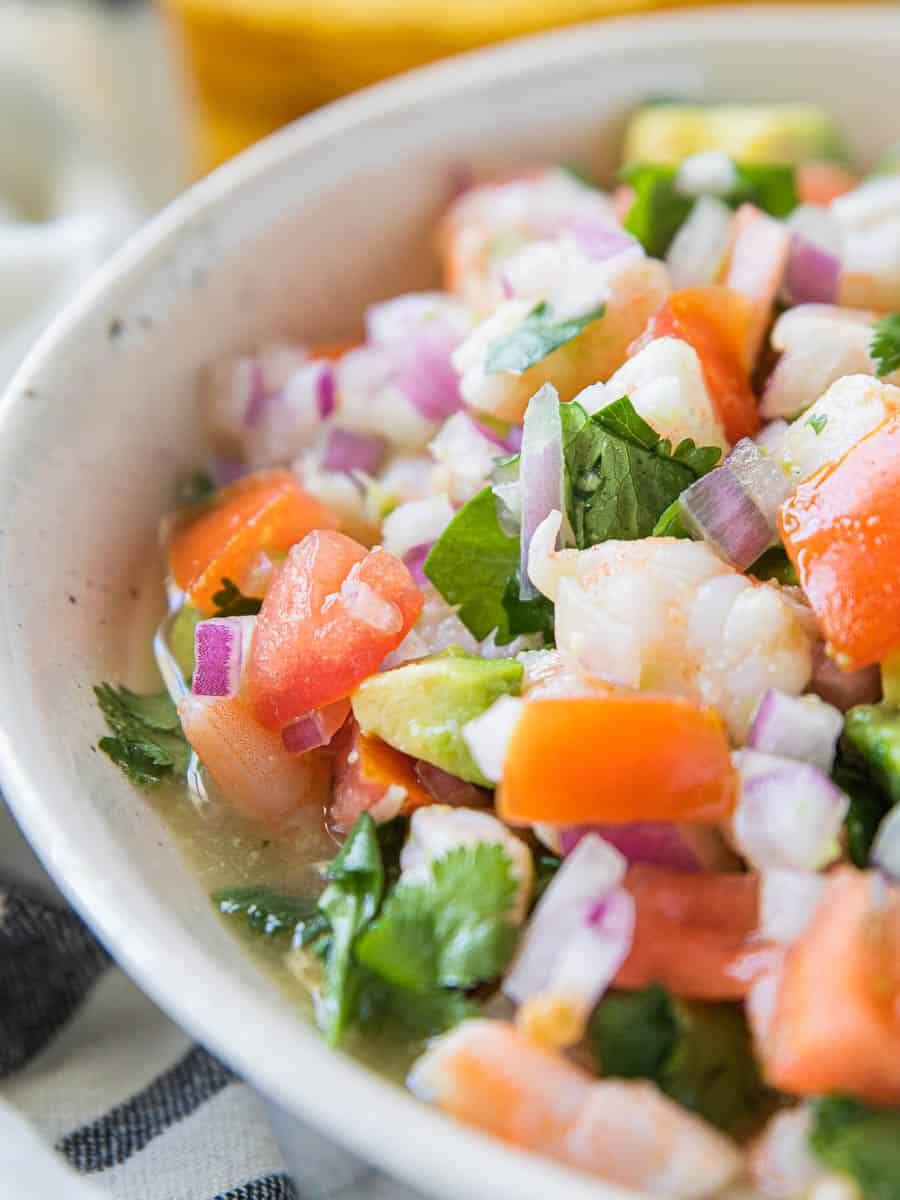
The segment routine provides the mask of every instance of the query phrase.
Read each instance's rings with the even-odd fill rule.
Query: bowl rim
[[[329,1049],[316,1031],[293,1021],[292,1060],[303,1068],[302,1082],[285,1079],[282,1057],[272,1054],[268,1033],[245,1019],[253,1004],[254,982],[237,979],[172,918],[169,942],[149,949],[134,936],[133,911],[110,906],[108,893],[84,867],[91,854],[68,823],[58,797],[46,797],[31,780],[24,752],[0,726],[0,782],[15,817],[62,890],[123,967],[163,1010],[276,1103],[415,1187],[448,1163],[436,1185],[447,1197],[489,1194],[499,1200],[544,1200],[555,1194],[574,1200],[634,1197],[638,1193],[555,1165],[444,1118],[348,1056]],[[776,36],[798,45],[849,38],[856,47],[891,39],[900,47],[900,20],[884,2],[838,7],[834,3],[746,4],[649,12],[605,19],[530,35],[472,51],[387,80],[317,110],[247,150],[181,194],[133,236],[81,290],[38,340],[8,385],[0,402],[0,469],[4,464],[4,436],[27,401],[31,383],[92,315],[173,246],[195,220],[278,167],[351,128],[407,110],[418,102],[447,103],[456,94],[486,80],[509,82],[537,71],[549,55],[557,63],[664,45],[674,51],[699,39],[711,44],[733,38],[737,29],[748,51]],[[5,644],[0,651],[0,690],[16,687],[16,668]],[[187,987],[182,966],[190,954],[192,984]],[[0,621],[10,621],[5,592],[0,604]]]

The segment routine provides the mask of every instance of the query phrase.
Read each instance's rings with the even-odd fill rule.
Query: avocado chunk
[[[864,761],[872,777],[883,789],[894,804],[900,802],[900,709],[883,703],[874,705],[861,705],[849,710],[845,715],[844,736],[847,743]]]
[[[513,659],[485,660],[452,647],[448,651],[369,677],[351,697],[354,715],[364,733],[375,735],[398,750],[432,764],[470,783],[493,786],[479,771],[462,737],[462,727],[488,709],[501,695],[519,693],[523,676],[523,664]]]
[[[196,625],[204,618],[200,611],[189,606],[184,606],[179,610],[172,623],[168,637],[169,646],[173,656],[185,678],[189,681],[193,674],[195,666],[194,642]]]
[[[723,151],[739,163],[796,165],[810,159],[847,159],[845,139],[828,114],[814,105],[794,104],[735,103],[707,105],[667,101],[642,106],[632,117],[625,134],[624,159],[626,163],[654,163],[675,165],[693,154],[709,150]]]

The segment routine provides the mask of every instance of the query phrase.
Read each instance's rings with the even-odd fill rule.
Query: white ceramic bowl
[[[900,132],[883,117],[900,109],[900,14],[896,8],[857,4],[845,7],[751,8],[695,11],[594,25],[514,43],[421,71],[324,109],[254,149],[187,193],[127,245],[45,336],[16,378],[0,411],[0,759],[4,791],[49,870],[129,972],[167,1011],[276,1101],[422,1189],[457,1200],[579,1200],[621,1194],[601,1183],[567,1173],[454,1125],[323,1043],[254,967],[213,914],[153,810],[93,746],[102,730],[90,688],[123,670],[136,613],[158,593],[153,532],[176,478],[200,453],[191,390],[198,367],[221,354],[280,331],[325,340],[354,331],[366,302],[434,282],[427,238],[454,167],[464,162],[503,167],[536,159],[585,159],[602,170],[614,165],[621,121],[632,104],[649,95],[812,100],[828,107],[847,128],[863,161]]]

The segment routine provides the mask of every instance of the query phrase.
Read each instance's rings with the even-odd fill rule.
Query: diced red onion
[[[745,750],[734,755],[741,777],[740,798],[732,820],[732,830],[739,852],[758,870],[781,868],[814,871],[833,861],[839,852],[838,837],[849,806],[849,800],[822,770],[809,764]]]
[[[900,880],[900,805],[895,805],[882,821],[873,844],[871,854],[871,863],[878,867],[892,880],[896,881]]]
[[[245,429],[251,429],[257,426],[262,419],[268,397],[265,389],[262,369],[257,359],[251,359],[249,368],[250,378],[247,405],[244,415],[243,424]]]
[[[419,781],[437,803],[460,807],[482,807],[486,805],[489,794],[485,790],[463,780],[424,760],[418,760],[415,765],[415,773]]]
[[[572,233],[581,252],[594,261],[606,261],[630,250],[640,250],[639,245],[635,239],[620,229],[581,217],[575,217],[564,226]]]
[[[322,465],[325,470],[346,472],[361,471],[372,476],[377,473],[384,459],[386,451],[386,444],[384,439],[376,435],[361,434],[334,427],[329,433],[322,460]]]
[[[685,839],[678,824],[668,822],[634,822],[615,825],[611,824],[566,827],[561,830],[562,852],[568,856],[586,835],[593,833],[601,837],[620,852],[631,863],[647,863],[687,871],[698,871],[703,867],[695,851]]]
[[[837,742],[843,727],[843,717],[836,708],[816,697],[798,698],[770,688],[762,696],[754,716],[747,743],[750,748],[764,753],[809,763],[827,773],[831,772],[836,754]]]
[[[255,617],[231,617],[205,620],[198,623],[195,629],[195,667],[192,686],[193,694],[198,696],[229,697],[236,695],[239,689],[243,665],[246,659],[255,624]]]
[[[236,460],[216,456],[210,460],[209,466],[211,476],[218,487],[224,487],[243,477],[249,471],[245,463]]]
[[[525,414],[519,475],[522,509],[520,537],[520,597],[524,600],[533,599],[538,593],[528,574],[528,556],[534,532],[552,511],[565,512],[562,431],[558,394],[552,384],[544,384],[530,400]]]
[[[673,287],[682,288],[712,285],[719,276],[730,240],[733,214],[726,204],[711,196],[703,196],[695,204],[688,218],[678,231],[669,248],[666,259]]]
[[[566,858],[534,910],[520,946],[519,952],[503,983],[503,991],[519,1004],[533,995],[546,989],[564,947],[570,938],[589,926],[591,915],[598,914],[598,907],[622,883],[627,865],[625,859],[612,847],[594,834],[582,840],[573,852]]]
[[[294,754],[301,754],[317,748],[329,745],[346,721],[350,713],[350,703],[346,700],[339,700],[307,714],[289,723],[282,731],[282,742],[287,751]]]
[[[509,454],[517,454],[521,451],[523,436],[523,427],[518,425],[510,425],[506,433],[501,433],[489,423],[476,419],[470,415],[469,419],[478,431],[483,436],[497,445]]]
[[[843,671],[826,652],[824,643],[820,642],[815,645],[813,660],[813,675],[809,689],[843,713],[858,704],[874,703],[881,699],[882,693],[881,673],[877,665],[853,671]]]
[[[443,421],[463,406],[459,387],[459,377],[451,361],[451,355],[459,343],[460,337],[446,326],[436,324],[434,329],[420,332],[416,339],[397,353],[396,385],[425,419],[433,421]]]
[[[764,871],[761,876],[760,899],[760,925],[759,934],[762,939],[788,945],[796,940],[806,929],[814,913],[826,885],[826,876],[816,873],[782,868]]]
[[[524,701],[519,698],[506,695],[498,698],[483,714],[464,725],[461,731],[463,739],[483,776],[494,784],[500,782],[508,745],[520,716]]]
[[[434,545],[434,542],[429,542],[413,547],[403,555],[402,559],[414,580],[420,587],[424,587],[428,581],[424,571],[424,564]]]
[[[790,304],[813,302],[829,304],[837,303],[841,270],[841,262],[839,258],[799,233],[794,233],[791,238],[783,285],[785,297]]]
[[[546,985],[546,991],[578,1001],[586,1017],[612,983],[630,953],[636,920],[635,899],[623,887],[617,887],[592,905],[585,918],[568,937],[563,936]]]
[[[777,463],[751,440],[745,438],[738,442],[723,464],[699,479],[684,492],[681,498],[681,507],[686,523],[728,561],[744,571],[767,549],[777,542],[777,510],[790,493],[790,485]]]
[[[336,401],[336,393],[334,369],[330,362],[322,362],[316,385],[316,397],[320,419],[324,421],[333,415]]]

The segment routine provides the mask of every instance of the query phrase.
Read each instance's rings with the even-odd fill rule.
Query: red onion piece
[[[525,703],[521,698],[505,695],[500,697],[481,715],[465,724],[462,729],[462,737],[483,776],[494,783],[500,782],[508,745]]]
[[[430,421],[443,421],[463,406],[459,386],[459,377],[451,361],[451,354],[460,341],[459,336],[445,327],[437,327],[432,330],[419,334],[414,342],[399,348],[392,347],[397,364],[395,383],[422,416]]]
[[[788,945],[794,941],[804,932],[812,917],[826,885],[826,876],[810,872],[783,869],[765,871],[761,876],[760,887],[760,925],[759,934],[762,939]]]
[[[779,466],[759,447],[749,439],[741,439],[722,465],[696,481],[681,495],[681,509],[686,523],[724,558],[744,571],[767,549],[777,542],[777,510],[790,493],[790,486]]]
[[[882,696],[881,672],[878,665],[847,672],[841,670],[827,653],[824,643],[819,642],[815,647],[813,661],[813,673],[810,690],[842,712],[858,704],[876,703]]]
[[[224,487],[243,477],[248,471],[246,464],[236,460],[216,456],[211,459],[209,465],[211,476],[218,487]]]
[[[348,700],[340,700],[292,721],[282,731],[282,742],[287,751],[294,754],[301,754],[313,749],[329,745],[338,731],[344,724],[350,712],[350,705]]]
[[[581,217],[576,217],[566,223],[564,228],[571,232],[581,252],[594,261],[606,261],[626,251],[639,249],[639,244],[635,239],[620,229]]]
[[[519,1004],[547,988],[567,943],[589,927],[592,913],[602,917],[598,907],[623,881],[627,864],[621,854],[595,835],[585,837],[565,860],[538,903],[527,927],[517,956],[503,983],[503,991]]]
[[[753,719],[747,743],[750,748],[763,753],[809,763],[827,773],[831,773],[843,724],[841,713],[834,707],[815,697],[798,698],[770,688],[762,696]]]
[[[413,547],[404,554],[402,559],[413,579],[420,587],[424,587],[428,581],[424,571],[424,564],[434,545],[434,542],[427,542]]]
[[[511,425],[504,435],[488,423],[477,419],[470,415],[469,418],[471,422],[482,436],[500,447],[510,455],[519,453],[521,451],[523,436],[523,427],[518,425]]]
[[[703,866],[697,855],[683,835],[678,824],[666,822],[635,822],[616,825],[609,824],[565,827],[561,831],[562,850],[564,856],[570,854],[585,836],[593,833],[601,837],[620,852],[631,863],[646,863],[691,872],[700,871]]]
[[[813,302],[828,304],[838,304],[839,285],[841,270],[840,258],[798,233],[794,233],[791,239],[783,286],[785,297],[790,304]]]
[[[251,429],[258,425],[262,419],[268,398],[265,387],[263,372],[258,360],[253,358],[249,364],[250,379],[249,394],[243,422],[244,428]]]
[[[781,868],[815,871],[832,861],[839,853],[838,839],[849,804],[848,799],[823,771],[809,764],[745,750],[734,755],[742,778],[740,798],[732,820],[732,831],[739,852],[758,870]]]
[[[326,420],[333,415],[336,401],[335,374],[332,364],[328,362],[323,362],[316,386],[316,396],[319,415],[321,420]]]
[[[255,622],[254,617],[233,617],[229,618],[215,618],[199,622],[195,629],[195,667],[192,685],[193,694],[198,696],[231,697],[238,693],[243,664],[246,658]]]
[[[871,859],[872,864],[880,868],[891,880],[900,881],[900,805],[895,805],[882,821],[872,847]]]
[[[484,807],[488,802],[489,794],[486,790],[458,778],[436,766],[418,759],[415,766],[416,777],[437,803],[460,807]]]
[[[372,475],[376,474],[385,458],[386,444],[384,439],[376,435],[365,435],[334,427],[329,433],[322,461],[323,468],[327,470],[349,472],[356,470]]]
[[[636,921],[636,908],[633,896],[622,887],[617,887],[594,903],[572,935],[563,941],[547,982],[546,991],[578,1002],[585,1019],[612,983],[630,953]]]
[[[544,384],[530,400],[525,414],[519,476],[522,507],[520,542],[520,597],[524,600],[533,599],[538,593],[528,574],[528,556],[534,532],[553,510],[565,513],[564,492],[564,465],[558,392],[551,384]]]

